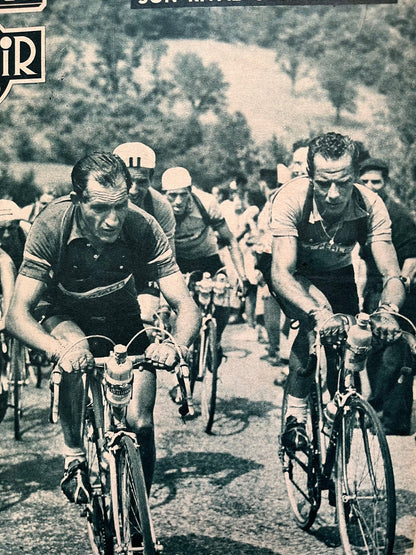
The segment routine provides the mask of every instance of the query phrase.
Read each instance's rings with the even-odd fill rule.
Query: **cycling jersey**
[[[101,251],[97,252],[94,247],[83,234],[79,225],[77,210],[68,197],[63,197],[47,206],[37,218],[32,227],[27,240],[21,274],[48,284],[47,292],[43,300],[43,307],[47,306],[46,315],[50,317],[52,308],[53,313],[66,314],[79,323],[84,332],[89,321],[98,323],[105,320],[120,321],[132,319],[139,323],[140,311],[137,299],[137,290],[141,290],[148,281],[159,279],[179,271],[166,237],[155,219],[143,210],[131,204],[119,238],[113,243],[104,245]]]
[[[273,236],[278,237],[290,236],[298,238],[297,270],[306,275],[317,275],[349,266],[351,262],[351,252],[358,241],[369,244],[379,241],[391,241],[391,222],[386,208],[380,197],[366,187],[356,184],[349,202],[344,212],[333,237],[329,236],[325,230],[325,225],[316,205],[315,198],[311,197],[311,209],[305,211],[305,205],[308,195],[312,190],[312,185],[309,179],[304,177],[300,177],[292,180],[282,187],[275,196],[272,203],[270,226]]]
[[[209,193],[193,188],[193,193],[190,199],[190,208],[183,218],[176,218],[175,244],[176,248],[176,255],[179,262],[181,259],[190,260],[202,257],[206,257],[218,254],[218,245],[215,230],[221,227],[225,222],[215,197]],[[206,214],[210,217],[208,222]]]

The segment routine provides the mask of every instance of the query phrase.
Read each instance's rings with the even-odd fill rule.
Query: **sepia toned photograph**
[[[416,541],[416,389],[416,6],[413,0],[70,0],[0,0],[0,555],[325,555],[413,555]]]

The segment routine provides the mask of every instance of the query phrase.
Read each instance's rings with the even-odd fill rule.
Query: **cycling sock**
[[[307,417],[307,398],[301,398],[295,397],[289,394],[287,397],[287,401],[286,420],[290,416],[294,416],[299,423],[306,423]]]

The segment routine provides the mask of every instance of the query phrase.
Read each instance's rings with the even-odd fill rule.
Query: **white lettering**
[[[21,36],[15,36],[15,75],[21,75],[21,71],[27,75],[35,75],[34,71],[30,70],[28,66],[32,63],[35,57],[36,53],[36,47],[32,40],[27,37]],[[24,43],[28,45],[30,50],[29,57],[24,61],[20,60],[21,52],[21,44]]]

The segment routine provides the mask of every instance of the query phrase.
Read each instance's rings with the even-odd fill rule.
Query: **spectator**
[[[410,433],[413,396],[413,378],[415,366],[407,344],[404,340],[398,340],[393,345],[376,344],[370,353],[367,364],[367,371],[371,388],[370,402],[377,411],[381,412],[381,418],[385,432],[389,434],[406,435]],[[392,199],[387,192],[389,181],[389,167],[385,161],[375,158],[368,158],[361,163],[359,175],[361,182],[381,197],[386,205],[391,221],[392,241],[397,253],[401,274],[409,284],[407,297],[400,312],[414,323],[416,316],[416,287],[415,283],[416,267],[416,226],[408,211]],[[367,278],[363,296],[363,311],[371,313],[376,309],[379,303],[383,283],[368,246],[364,244],[359,253],[366,263]]]
[[[259,233],[257,247],[259,258],[258,268],[262,271],[265,283],[261,290],[264,309],[264,321],[269,341],[268,352],[263,359],[273,366],[278,366],[281,364],[280,355],[280,333],[281,311],[278,303],[271,293],[270,273],[271,255],[272,236],[269,227],[269,217],[271,206],[271,199],[278,188],[278,176],[276,170],[272,169],[264,168],[260,170],[260,180],[259,184],[267,200],[258,218],[258,229]],[[285,374],[282,373],[275,381],[275,385],[281,385],[285,379]]]
[[[309,139],[300,139],[293,144],[292,149],[292,161],[289,167],[291,173],[291,177],[293,178],[305,175],[307,175],[307,156],[309,143]]]
[[[54,195],[51,190],[47,190],[39,193],[35,202],[26,206],[21,209],[21,217],[26,221],[32,224],[34,220],[37,216],[48,204],[54,200]]]

